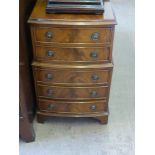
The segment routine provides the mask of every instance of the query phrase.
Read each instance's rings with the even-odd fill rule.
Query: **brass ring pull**
[[[53,93],[53,90],[49,89],[47,89],[47,96],[49,96],[49,97],[53,95],[54,91]]]
[[[95,80],[93,81],[98,80],[99,80],[99,79],[98,75],[94,74],[93,74],[91,78],[93,79],[91,80]]]
[[[98,32],[94,32],[91,36],[91,39],[94,41],[98,41],[100,37],[100,34]]]
[[[51,104],[48,105],[48,109],[51,110],[55,109],[56,107],[56,105],[51,103]]]
[[[95,52],[91,52],[90,55],[90,57],[95,58],[97,58],[98,57],[97,52],[93,51]]]
[[[53,79],[53,75],[51,73],[47,73],[46,75],[45,73],[45,78],[48,80],[52,80]]]
[[[47,51],[47,56],[50,57],[54,57],[55,53],[54,51],[49,51],[51,50]]]
[[[91,97],[96,97],[97,96],[97,92],[95,91],[93,91],[90,93]]]
[[[53,33],[51,32],[47,32],[46,31],[45,36],[47,39],[52,39],[53,37]]]
[[[96,105],[91,105],[90,108],[93,112],[94,111],[96,110]]]

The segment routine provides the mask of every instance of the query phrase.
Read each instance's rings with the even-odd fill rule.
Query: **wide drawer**
[[[84,100],[101,99],[106,99],[108,95],[108,86],[84,87],[65,87],[51,86],[41,85],[37,85],[37,91],[38,97],[46,98],[50,99],[69,100]]]
[[[111,69],[88,69],[90,70],[82,69],[78,70],[74,69],[75,70],[71,69],[58,69],[56,70],[48,68],[41,68],[34,67],[33,72],[34,70],[35,78],[35,79],[37,83],[48,84],[54,84],[73,85],[97,85],[97,84],[107,85],[110,83],[111,79],[111,73],[112,73]]]
[[[113,32],[111,27],[99,28],[64,28],[46,27],[35,27],[35,41],[39,42],[60,43],[103,43],[107,44],[111,43],[112,39],[112,32]]]
[[[101,62],[105,63],[107,62],[111,62],[111,51],[110,47],[91,47],[93,48],[87,47],[60,47],[62,48],[56,47],[55,47],[37,46],[36,45],[34,52],[34,57],[37,61],[50,62],[67,63],[75,62],[90,63],[97,63]]]
[[[106,100],[98,101],[80,102],[76,102],[64,101],[46,100],[40,99],[38,102],[39,111],[51,112],[60,113],[74,113],[78,114],[82,113],[80,114],[88,113],[103,112],[107,112],[108,109],[107,102]]]

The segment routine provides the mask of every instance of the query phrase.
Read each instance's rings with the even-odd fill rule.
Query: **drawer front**
[[[107,112],[107,102],[105,100],[101,101],[87,102],[67,102],[69,101],[64,102],[51,100],[39,100],[39,110],[42,111],[52,112],[61,113],[88,113],[103,112]]]
[[[57,43],[104,43],[108,44],[111,43],[112,39],[112,28],[64,28],[46,27],[36,27],[35,30],[35,41],[40,42],[47,42],[52,43],[50,42]]]
[[[96,99],[106,99],[106,98],[108,94],[108,86],[90,87],[60,87],[52,86],[38,85],[37,88],[38,97],[53,99],[72,100],[84,100],[91,99],[89,100]]]
[[[50,47],[36,46],[35,49],[34,55],[36,60],[41,61],[43,61],[50,62],[48,61],[61,63],[78,62],[88,62],[92,63],[103,62],[111,62],[111,56],[110,51],[111,51],[110,47],[99,47],[93,48],[95,47],[90,48],[84,47],[70,48],[66,48]]]
[[[111,79],[111,70],[105,69],[107,70],[97,70],[93,69],[89,70],[83,70],[81,69],[80,71],[70,70],[64,70],[56,69],[58,70],[46,69],[42,69],[34,68],[34,71],[37,83],[52,84],[57,84],[74,85],[90,85],[97,84],[108,85]]]

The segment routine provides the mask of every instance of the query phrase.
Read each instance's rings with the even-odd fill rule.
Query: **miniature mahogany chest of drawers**
[[[37,116],[38,122],[43,123],[47,117],[55,116],[68,117],[93,117],[98,119],[101,123],[106,124],[108,121],[108,113],[109,115],[108,104],[113,67],[112,58],[112,52],[114,32],[116,21],[110,3],[105,1],[104,6],[105,11],[103,15],[70,14],[46,14],[45,8],[46,4],[46,0],[38,0],[28,21],[31,30],[33,49],[33,60],[32,64],[37,100]]]

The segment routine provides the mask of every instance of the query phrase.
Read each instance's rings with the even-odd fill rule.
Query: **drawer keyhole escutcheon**
[[[55,109],[56,107],[56,105],[51,103],[51,104],[48,105],[48,109],[51,110]]]
[[[91,78],[93,79],[91,80],[95,80],[93,81],[98,80],[99,80],[99,79],[98,75],[94,74],[93,74]]]
[[[45,78],[48,80],[52,80],[53,79],[53,75],[49,73],[47,73],[46,75],[45,73]]]
[[[51,32],[47,32],[46,31],[45,36],[47,39],[52,39],[53,37],[53,33]]]
[[[90,57],[95,58],[97,58],[98,57],[97,52],[94,51],[90,53]]]
[[[90,108],[93,112],[94,111],[96,110],[96,105],[91,105]]]
[[[48,51],[47,52],[47,56],[50,57],[54,57],[55,53],[55,52],[50,50]]]
[[[92,91],[90,94],[91,94],[91,97],[96,97],[97,96],[97,92],[96,91]]]
[[[94,32],[91,36],[91,39],[94,41],[98,41],[100,37],[100,34],[98,32]]]
[[[53,93],[53,90],[49,89],[47,89],[47,96],[49,96],[49,97],[53,95],[54,91]]]

